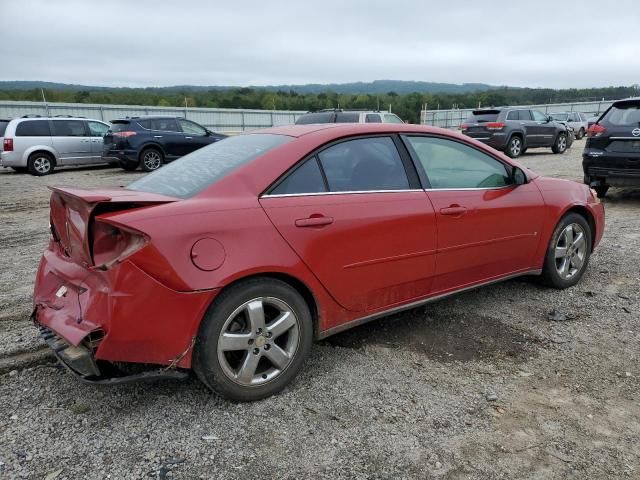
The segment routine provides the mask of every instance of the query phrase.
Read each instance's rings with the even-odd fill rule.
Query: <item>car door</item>
[[[103,147],[103,138],[109,129],[109,125],[98,121],[88,120],[87,122],[87,128],[89,132],[91,145],[91,152],[92,154],[90,159],[91,163],[103,163],[102,157]]]
[[[172,117],[158,117],[147,119],[137,122],[142,126],[149,129],[155,143],[159,143],[163,149],[167,159],[174,159],[183,155],[185,139],[185,135],[180,130],[176,119]]]
[[[214,142],[213,138],[209,136],[207,130],[199,124],[185,119],[179,118],[178,121],[180,127],[184,135],[184,142],[181,147],[182,155],[185,155]]]
[[[540,146],[552,146],[555,140],[555,137],[557,124],[553,121],[549,121],[548,116],[537,110],[531,110],[532,117],[536,125],[535,130],[536,137],[538,140],[537,144]]]
[[[58,153],[57,163],[60,165],[77,165],[91,162],[91,158],[92,154],[89,133],[83,120],[63,119],[51,119],[52,140],[54,147]]]
[[[539,244],[544,212],[544,203],[538,188],[532,183],[515,186],[512,181],[512,167],[507,163],[461,141],[430,136],[405,136],[405,141],[428,187],[426,191],[436,213],[438,233],[436,267],[433,288],[434,295],[463,288],[534,268],[536,264],[535,252]]]
[[[430,294],[435,264],[436,230],[434,211],[419,183],[415,170],[406,154],[402,158],[395,145],[399,140],[388,135],[344,140],[326,147],[306,159],[259,200],[277,229],[338,303],[352,311],[373,311],[386,308]]]

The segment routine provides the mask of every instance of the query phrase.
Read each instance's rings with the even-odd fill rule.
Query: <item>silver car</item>
[[[550,114],[554,120],[561,122],[567,125],[573,129],[575,133],[576,139],[582,139],[585,135],[588,129],[587,114],[580,112],[555,112]]]
[[[6,122],[3,135],[0,139],[0,167],[8,167],[20,172],[28,172],[36,176],[46,175],[52,172],[56,166],[81,165],[104,163],[102,156],[103,137],[110,127],[108,123],[91,119],[68,117],[23,117]]]

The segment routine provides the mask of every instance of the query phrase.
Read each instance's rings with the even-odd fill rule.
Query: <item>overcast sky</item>
[[[521,0],[446,1],[388,0],[351,1],[347,0],[244,0],[208,1],[186,0],[93,1],[89,0],[0,0],[0,80],[37,80],[107,86],[242,85],[337,83],[383,79],[463,83],[478,82],[500,85],[560,88],[640,84],[640,3],[636,0],[595,1]]]

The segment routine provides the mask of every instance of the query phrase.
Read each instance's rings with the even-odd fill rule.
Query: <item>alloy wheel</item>
[[[38,173],[42,174],[46,174],[50,172],[51,168],[51,159],[47,157],[43,156],[38,156],[40,157],[35,158],[33,162],[33,167]]]
[[[567,141],[566,136],[562,135],[561,135],[558,139],[557,147],[559,152],[564,152],[566,149],[567,145]]]
[[[560,277],[566,280],[571,278],[582,270],[585,262],[587,251],[587,242],[585,237],[586,233],[582,226],[576,223],[572,223],[565,227],[558,237],[554,250],[556,269]]]
[[[521,140],[517,137],[513,137],[510,143],[510,152],[514,158],[520,155],[522,149],[522,145]]]
[[[273,380],[285,371],[295,356],[300,341],[299,322],[292,308],[280,299],[272,297],[259,297],[247,301],[234,310],[224,323],[219,336],[217,347],[218,360],[226,376],[234,382],[243,386],[257,386]]]
[[[158,169],[161,165],[162,161],[160,155],[155,151],[149,151],[144,154],[143,162],[145,166],[148,170],[154,170]]]

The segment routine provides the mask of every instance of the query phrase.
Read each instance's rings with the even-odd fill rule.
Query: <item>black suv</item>
[[[610,186],[623,187],[640,187],[640,98],[615,101],[587,131],[587,139],[583,155],[584,182],[595,189],[599,197],[604,197]]]
[[[478,140],[506,153],[510,157],[515,158],[525,153],[529,147],[551,147],[554,153],[564,153],[569,146],[572,139],[565,125],[554,121],[551,116],[545,115],[537,110],[521,108],[476,109],[460,127],[462,133]]]
[[[136,170],[139,166],[145,171],[152,171],[157,169],[165,162],[173,160],[226,137],[225,135],[215,133],[196,123],[179,117],[159,116],[145,116],[114,120],[111,127],[104,137],[102,159],[107,162],[117,163],[126,170]]]

